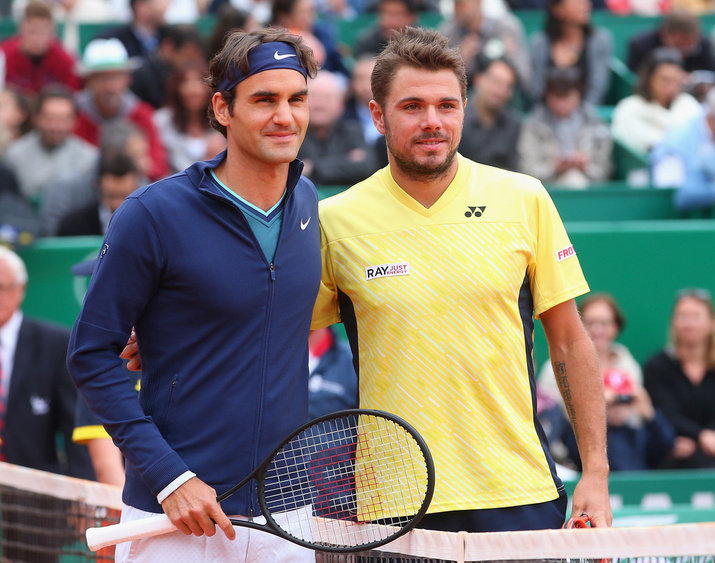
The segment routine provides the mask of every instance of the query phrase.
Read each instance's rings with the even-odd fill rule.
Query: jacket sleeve
[[[148,488],[156,495],[177,477],[189,469],[161,435],[153,420],[143,412],[136,393],[124,370],[122,361],[118,356],[125,344],[130,332],[158,289],[166,259],[158,229],[150,214],[136,197],[129,197],[113,215],[82,309],[72,332],[68,354],[68,367],[71,375],[93,414],[106,429],[129,463],[141,476]]]

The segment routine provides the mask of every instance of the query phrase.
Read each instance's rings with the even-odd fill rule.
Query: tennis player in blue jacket
[[[321,274],[317,192],[312,183],[301,176],[302,164],[295,159],[308,126],[307,79],[317,72],[316,60],[300,38],[274,30],[232,34],[210,65],[210,83],[214,91],[210,111],[212,125],[227,137],[227,150],[212,160],[195,163],[185,171],[135,191],[113,215],[82,310],[73,329],[68,356],[68,369],[95,416],[105,427],[126,458],[123,520],[133,520],[164,511],[181,532],[118,545],[117,561],[148,561],[314,561],[314,553],[269,535],[241,528],[241,541],[229,542],[237,534],[225,514],[251,518],[259,514],[255,489],[246,486],[219,505],[215,498],[242,479],[288,434],[308,419],[308,334]],[[138,400],[118,356],[134,326],[141,345],[142,383]],[[224,534],[216,534],[215,521]]]

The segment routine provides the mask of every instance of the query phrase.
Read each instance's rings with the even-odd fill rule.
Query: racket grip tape
[[[115,544],[163,534],[172,532],[178,530],[164,513],[158,515],[133,521],[121,523],[103,527],[93,527],[86,530],[86,538],[88,546],[91,551],[95,551],[107,546]]]

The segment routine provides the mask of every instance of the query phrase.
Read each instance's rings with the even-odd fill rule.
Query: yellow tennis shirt
[[[580,265],[556,209],[544,187],[534,178],[474,163],[458,155],[458,174],[440,199],[427,210],[396,185],[388,167],[341,194],[322,201],[320,207],[323,266],[322,282],[313,317],[313,329],[343,321],[359,362],[360,406],[384,410],[405,418],[423,435],[435,460],[437,481],[430,512],[507,507],[548,501],[558,497],[560,482],[537,429],[533,356],[533,319],[545,310],[588,291]]]

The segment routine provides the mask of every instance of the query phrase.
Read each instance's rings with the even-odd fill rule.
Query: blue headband
[[[290,69],[299,72],[307,79],[307,72],[300,62],[296,50],[289,44],[281,42],[270,42],[258,45],[249,52],[248,59],[248,72],[244,75],[237,65],[230,65],[227,75],[218,85],[218,91],[228,91],[247,78],[253,75],[264,71],[276,69]]]

